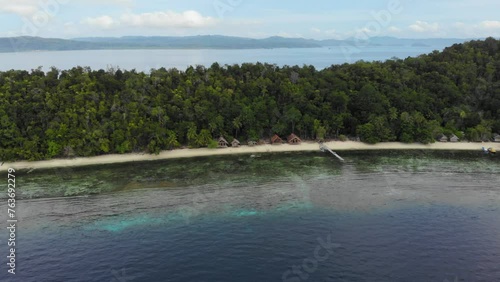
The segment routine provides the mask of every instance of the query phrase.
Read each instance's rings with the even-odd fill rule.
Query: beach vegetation
[[[218,142],[215,140],[210,140],[210,142],[209,142],[207,147],[210,149],[214,149],[218,148]]]

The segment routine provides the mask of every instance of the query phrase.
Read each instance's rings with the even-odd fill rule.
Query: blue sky
[[[443,0],[439,1],[421,0],[389,0],[333,1],[321,0],[299,1],[229,0],[185,0],[181,1],[155,0],[0,0],[0,37],[21,35],[66,38],[93,36],[115,36],[138,35],[175,36],[214,34],[260,38],[277,35],[287,37],[299,37],[320,39],[374,36],[392,36],[406,38],[430,38],[435,37],[474,38],[490,36],[500,37],[500,0]]]

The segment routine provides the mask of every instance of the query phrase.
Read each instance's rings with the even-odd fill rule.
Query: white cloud
[[[57,9],[61,4],[54,0],[52,1],[30,0],[0,0],[0,12],[6,12],[4,13],[14,14],[22,16],[30,16],[34,14],[39,11],[45,12],[46,9],[50,13]],[[65,3],[65,1],[61,1],[61,3]]]
[[[388,32],[393,33],[398,33],[402,32],[402,29],[399,28],[394,26],[390,26],[388,29]]]
[[[26,17],[32,16],[38,12],[42,12],[50,15],[57,14],[61,8],[61,6],[67,5],[71,2],[82,2],[86,4],[90,3],[93,5],[103,5],[108,4],[124,6],[129,6],[133,4],[132,0],[0,0],[0,12],[8,13]]]
[[[311,32],[314,33],[318,34],[322,33],[321,29],[317,28],[311,28]]]
[[[480,26],[486,29],[500,29],[500,21],[484,21],[480,23]]]
[[[85,1],[86,3],[93,2],[100,4],[117,4],[125,6],[129,6],[133,4],[133,0],[82,0],[80,1]]]
[[[23,16],[28,16],[32,15],[37,12],[38,9],[37,9],[36,5],[32,5],[19,3],[0,0],[0,11],[8,13],[15,14]]]
[[[326,30],[323,32],[327,35],[332,36],[339,36],[339,35],[336,30],[332,29],[330,30]]]
[[[322,39],[339,39],[343,36],[342,35],[338,33],[335,29],[323,30],[314,27],[310,29],[311,33],[315,37]]]
[[[191,10],[179,13],[172,11],[158,12],[135,14],[131,13],[123,14],[118,18],[114,18],[108,15],[92,18],[86,18],[81,22],[84,24],[105,29],[117,27],[128,27],[151,28],[197,28],[211,26],[217,23],[216,19],[209,17],[205,17],[196,11]]]
[[[456,34],[462,37],[473,38],[489,37],[490,36],[496,37],[500,37],[500,21],[483,21],[473,24],[466,24],[462,22],[457,22],[452,25],[451,29],[451,33]]]
[[[361,33],[365,34],[369,36],[371,36],[374,31],[367,27],[363,27],[363,28],[356,29],[356,31],[354,32],[361,34]]]
[[[409,27],[412,31],[421,33],[426,32],[438,32],[440,28],[439,24],[437,23],[430,23],[423,21],[416,21],[416,23],[409,26]]]
[[[82,21],[82,23],[92,26],[100,28],[107,29],[117,26],[119,24],[112,17],[108,16],[99,16],[101,17],[91,18],[87,18]]]
[[[285,32],[281,31],[283,32],[279,32],[275,35],[282,37],[289,38],[303,38],[303,35],[299,33],[293,33]]]
[[[122,15],[120,18],[121,25],[127,26],[142,27],[165,28],[193,28],[211,26],[217,23],[216,19],[209,17],[205,17],[196,11],[190,10],[181,13],[177,13],[173,11],[159,12],[136,14],[131,13]]]

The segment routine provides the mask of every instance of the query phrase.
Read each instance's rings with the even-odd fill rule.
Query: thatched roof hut
[[[493,138],[493,141],[496,142],[500,142],[500,135],[496,134],[495,134]]]
[[[297,145],[301,144],[302,140],[296,135],[292,133],[287,139],[288,143],[292,145]]]
[[[450,141],[451,142],[455,142],[453,143],[459,142],[460,139],[454,134],[452,134],[449,139]]]
[[[256,146],[258,143],[255,141],[248,141],[248,146]]]
[[[232,139],[234,140],[231,142],[232,147],[239,147],[240,145],[240,141],[236,139]]]
[[[226,148],[230,145],[229,144],[225,138],[221,136],[218,141],[218,147],[221,148]]]
[[[446,135],[442,134],[438,136],[437,140],[440,142],[448,142],[448,137]]]
[[[271,144],[282,144],[283,142],[283,141],[279,136],[275,134],[271,139]]]

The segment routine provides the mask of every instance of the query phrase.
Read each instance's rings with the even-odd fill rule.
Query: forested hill
[[[51,38],[29,37],[0,38],[0,52],[52,51],[81,50],[98,50],[121,49],[259,49],[282,48],[317,48],[322,46],[318,41],[299,38],[293,38],[273,37],[262,39],[257,39],[223,36],[197,36],[175,37],[130,37],[112,38],[102,38],[98,37],[92,38],[63,39]],[[442,39],[436,43],[453,40],[458,43],[456,39]]]
[[[31,37],[26,36],[20,37],[0,38],[0,52],[54,51],[79,50],[98,50],[121,49],[261,49],[284,48],[306,48],[337,47],[342,46],[347,48],[359,43],[352,38],[344,40],[337,40],[333,39],[323,40],[319,40],[299,38],[286,38],[277,36],[260,39],[214,35],[202,35],[198,36],[186,36],[182,37],[168,36],[154,36],[150,37],[142,36],[110,37],[94,37],[86,38],[66,39]],[[423,39],[405,39],[389,37],[374,37],[362,43],[365,46],[445,46],[466,41],[463,39],[445,38]]]
[[[226,66],[214,64],[209,68],[191,67],[184,71],[159,69],[148,74],[127,70],[92,70],[80,67],[62,71],[54,69],[45,73],[40,70],[0,72],[0,159],[5,160],[36,160],[67,156],[90,156],[111,153],[122,153],[142,151],[153,152],[185,145],[194,147],[209,146],[213,139],[223,135],[230,141],[235,137],[244,142],[268,137],[275,133],[285,136],[293,132],[305,139],[357,136],[367,142],[395,141],[431,143],[440,134],[455,134],[461,138],[476,141],[491,138],[492,133],[500,131],[500,62],[499,41],[491,38],[482,41],[475,41],[451,46],[443,51],[408,59],[338,65],[319,71],[310,66],[296,67],[279,67],[262,63]]]

